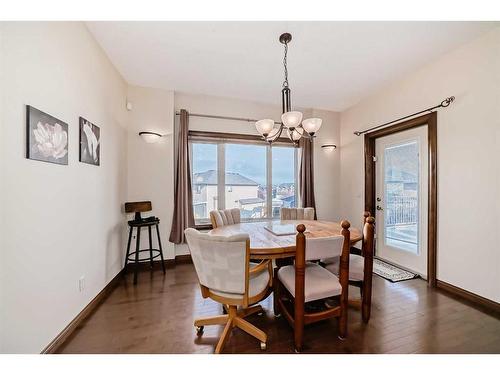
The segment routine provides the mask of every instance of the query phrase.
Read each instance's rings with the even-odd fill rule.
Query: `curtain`
[[[169,241],[178,244],[185,243],[184,229],[194,226],[194,218],[192,202],[191,175],[189,156],[188,131],[189,119],[189,113],[183,109],[180,112],[180,121],[178,135],[175,174],[176,174],[174,196],[174,208],[171,231]]]
[[[314,219],[317,219],[314,190],[314,173],[313,150],[314,143],[310,140],[303,137],[299,142],[299,146],[301,150],[301,154],[299,176],[299,191],[302,207],[310,207],[314,208]]]

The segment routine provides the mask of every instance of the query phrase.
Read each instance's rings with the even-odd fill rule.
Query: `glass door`
[[[377,231],[376,256],[415,272],[425,278],[427,273],[427,191],[428,187],[427,148],[427,126],[416,128],[376,139],[376,213]]]

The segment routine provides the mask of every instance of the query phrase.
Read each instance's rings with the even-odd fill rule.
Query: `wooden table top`
[[[298,220],[270,220],[259,222],[245,222],[238,224],[224,226],[213,229],[209,233],[215,235],[229,236],[238,233],[248,233],[250,237],[250,242],[251,254],[263,259],[282,258],[293,256],[295,252],[295,244],[296,238],[295,234],[291,235],[276,235],[264,228],[271,223],[291,224],[295,227],[299,224],[304,224],[306,228],[306,237],[311,238],[328,237],[341,235],[342,228],[340,223],[324,221]],[[357,228],[350,227],[350,236],[352,244],[362,239],[362,234]]]

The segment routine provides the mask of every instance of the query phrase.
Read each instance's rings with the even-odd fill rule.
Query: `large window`
[[[200,137],[191,137],[190,142],[191,148],[193,204],[196,225],[209,224],[209,212],[215,209],[240,208],[242,221],[258,220],[273,217],[279,217],[280,207],[296,207],[297,201],[297,149],[291,145],[281,144],[270,146],[261,142],[256,142],[226,139],[204,139]]]

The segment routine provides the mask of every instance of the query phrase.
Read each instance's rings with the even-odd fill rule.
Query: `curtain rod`
[[[357,136],[367,133],[392,124],[406,119],[423,113],[431,111],[438,108],[443,108],[447,107],[455,100],[455,96],[451,96],[442,101],[440,104],[435,106],[400,118],[380,125],[367,129],[363,131],[356,131],[352,134],[354,134]]]
[[[216,119],[232,120],[237,121],[253,122],[257,122],[258,120],[246,118],[234,117],[225,116],[213,115],[201,114],[193,113],[189,113],[190,118],[191,117],[200,117]],[[180,115],[180,112],[176,112],[175,115],[178,116]],[[279,122],[275,122],[275,124],[282,124]]]

